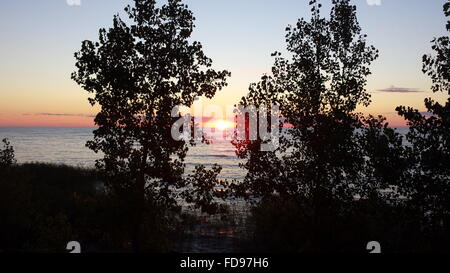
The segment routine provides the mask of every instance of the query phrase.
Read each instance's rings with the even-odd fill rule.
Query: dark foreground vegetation
[[[375,200],[354,202],[351,207],[346,206],[346,211],[337,203],[321,217],[320,224],[313,226],[312,212],[295,201],[273,196],[263,200],[254,207],[249,215],[245,214],[223,215],[214,219],[194,212],[177,217],[173,214],[165,215],[148,207],[146,217],[148,221],[142,241],[146,252],[180,252],[184,251],[213,252],[325,252],[364,253],[367,241],[377,240],[382,244],[383,252],[393,253],[426,252],[437,252],[448,253],[448,244],[450,240],[450,231],[447,226],[449,218],[442,219],[442,227],[424,226],[424,219],[420,212],[406,205],[390,205],[381,200]],[[38,163],[31,163],[1,168],[0,181],[0,252],[31,252],[56,253],[67,252],[66,243],[75,240],[81,243],[83,252],[132,252],[132,233],[125,201],[108,194],[97,171],[82,168]],[[313,236],[321,236],[313,245]],[[233,232],[227,234],[221,232]]]
[[[106,195],[103,186],[96,171],[71,167],[36,163],[30,164],[18,165],[2,168],[0,180],[0,214],[2,218],[0,228],[0,251],[50,252],[64,252],[68,241],[78,240],[83,243],[83,251],[123,251],[127,249],[125,231],[127,224],[121,208],[120,200],[116,200],[111,196]],[[165,236],[153,236],[151,238],[164,240]],[[156,235],[163,230],[152,229]],[[155,245],[163,247],[165,242],[159,242]]]
[[[130,217],[127,213],[127,201],[108,194],[99,174],[96,170],[57,165],[37,163],[1,167],[0,186],[0,252],[6,251],[19,252],[65,252],[67,243],[75,240],[81,243],[83,252],[130,252],[132,239],[130,235]],[[175,232],[176,226],[175,222],[169,225],[169,217],[148,207],[144,219],[152,219],[146,222],[145,235],[141,238],[146,251],[166,252],[174,248],[176,243],[169,239],[175,234],[181,234],[181,230]]]
[[[65,247],[69,241],[79,241],[82,247],[82,252],[119,252],[123,253],[132,252],[133,232],[132,217],[129,213],[130,201],[114,195],[105,188],[103,179],[97,170],[41,163],[29,163],[18,165],[3,165],[0,169],[0,252],[32,252],[55,253],[68,252]],[[208,219],[198,211],[186,211],[182,213],[164,213],[159,209],[147,207],[144,215],[145,229],[140,241],[144,252],[221,251],[237,251],[235,239],[226,236],[225,232],[235,229],[236,225],[229,219],[230,215]]]

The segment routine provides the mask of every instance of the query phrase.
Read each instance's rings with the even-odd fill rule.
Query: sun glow
[[[213,122],[211,127],[216,128],[218,130],[223,131],[227,129],[234,128],[235,126],[236,125],[232,122],[224,120],[218,120]]]

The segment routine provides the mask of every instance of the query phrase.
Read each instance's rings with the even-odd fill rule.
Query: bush
[[[13,146],[11,146],[9,141],[6,138],[2,140],[4,148],[2,149],[0,149],[0,168],[2,168],[10,166],[16,163]]]
[[[390,253],[416,253],[437,252],[448,253],[448,245],[450,241],[450,231],[444,227],[434,230],[427,230],[422,222],[423,216],[404,203],[389,204],[382,200],[361,200],[348,204],[340,204],[336,201],[330,201],[330,205],[318,215],[313,215],[307,201],[289,200],[275,196],[262,200],[253,207],[248,227],[251,237],[246,244],[251,248],[246,250],[252,252],[287,252],[291,253],[300,252],[359,253],[367,253],[366,246],[369,241],[379,241],[383,252]]]
[[[126,216],[128,212],[124,206],[128,202],[107,193],[104,188],[98,173],[94,170],[58,165],[42,164],[35,163],[31,164],[14,165],[0,171],[0,251],[29,252],[65,252],[67,243],[72,240],[81,242],[83,252],[103,252],[107,251],[124,252],[131,252],[131,235],[130,224]],[[168,229],[165,216],[161,211],[148,205],[144,216],[146,232],[142,235],[143,251],[167,251],[169,245],[167,233]]]

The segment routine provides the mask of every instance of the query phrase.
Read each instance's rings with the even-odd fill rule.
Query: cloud
[[[40,116],[52,116],[69,117],[79,117],[94,118],[95,116],[96,115],[82,114],[76,114],[58,113],[43,113],[29,114],[27,113],[22,115],[27,116],[31,115]]]
[[[367,4],[371,6],[380,6],[382,3],[382,1],[380,0],[367,0]]]
[[[413,88],[404,88],[392,86],[391,87],[383,89],[377,90],[378,92],[395,93],[418,93],[423,92],[423,91]]]

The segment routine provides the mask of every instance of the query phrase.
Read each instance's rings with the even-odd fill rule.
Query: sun
[[[214,128],[219,129],[217,130],[223,131],[227,129],[232,128],[234,127],[234,123],[229,121],[221,120],[217,120],[219,121],[215,121],[213,125],[214,125]]]

